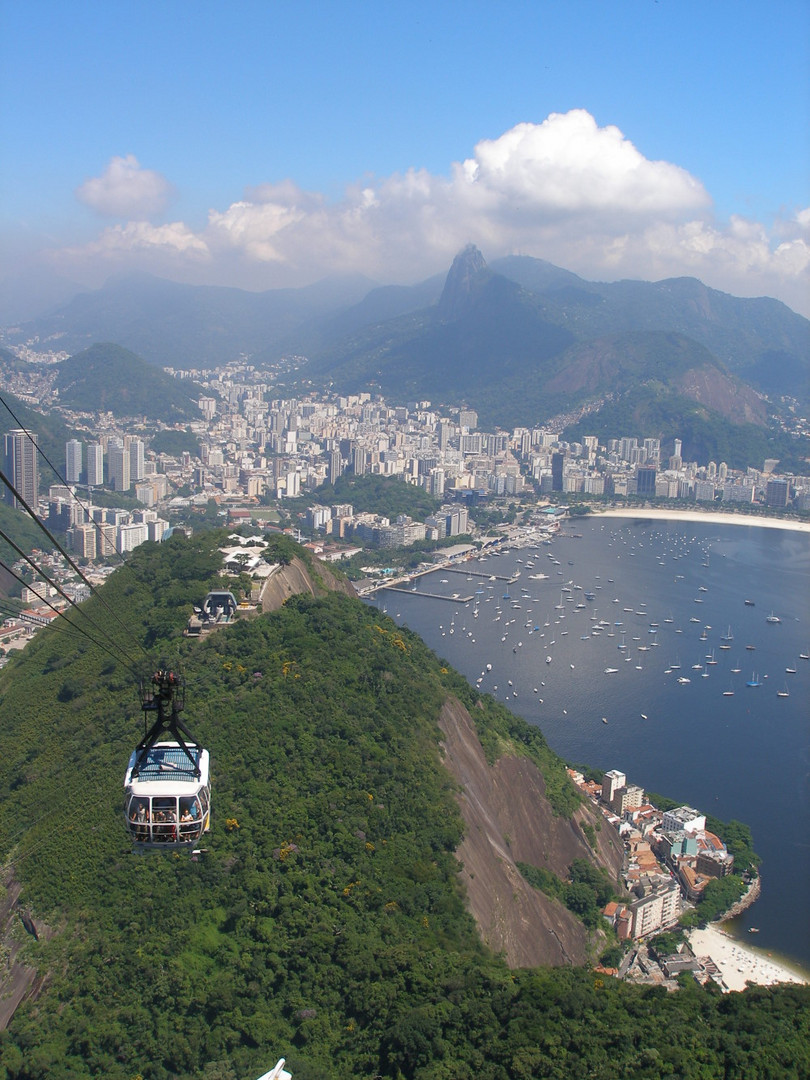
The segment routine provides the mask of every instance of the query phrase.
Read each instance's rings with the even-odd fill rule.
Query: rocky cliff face
[[[456,256],[448,273],[438,307],[440,318],[444,320],[455,320],[465,313],[469,307],[477,288],[488,272],[486,262],[480,251],[473,245],[468,245]]]
[[[357,595],[349,579],[337,575],[324,563],[311,556],[311,566],[299,557],[293,558],[289,564],[280,566],[266,581],[261,594],[261,611],[266,612],[276,610],[291,596],[306,592],[314,596],[321,596],[330,591],[343,593],[353,597]]]
[[[592,852],[581,830],[582,823],[598,824],[593,810],[585,805],[572,819],[556,817],[545,797],[544,777],[528,758],[504,756],[493,766],[488,765],[469,712],[454,698],[445,704],[440,718],[446,766],[459,785],[459,804],[465,824],[465,836],[458,853],[470,908],[485,943],[496,952],[502,952],[511,967],[581,965],[589,959],[589,937],[589,931],[562,904],[530,886],[517,869],[517,862],[527,862],[566,878],[573,859],[586,857],[605,867],[613,880],[617,879],[624,855],[617,834],[603,827],[597,834],[598,852]]]

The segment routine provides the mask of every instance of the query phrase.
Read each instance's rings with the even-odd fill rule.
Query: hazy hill
[[[110,411],[117,416],[140,416],[170,424],[200,417],[197,399],[202,390],[186,380],[178,380],[157,369],[126,348],[110,343],[97,343],[59,363],[55,386],[59,393],[59,403],[62,407],[87,412]]]
[[[465,880],[486,899],[495,863],[510,877],[514,858],[532,857],[554,872],[577,852],[592,866],[578,817],[580,800],[540,733],[467,685],[415,637],[348,595],[294,596],[280,609],[191,642],[178,634],[195,601],[217,580],[216,535],[143,545],[88,606],[99,641],[53,629],[40,635],[0,676],[0,862],[23,886],[18,908],[40,929],[37,943],[15,921],[3,947],[26,945],[21,959],[40,968],[38,994],[19,1008],[0,1044],[0,1069],[11,1080],[238,1078],[254,1076],[283,1053],[296,1080],[354,1077],[511,1080],[532,1077],[697,1077],[735,1075],[798,1077],[810,1069],[810,989],[796,986],[751,990],[731,998],[694,987],[672,994],[627,986],[583,968],[513,968],[480,941],[481,911],[470,917]],[[202,860],[128,854],[121,820],[121,783],[128,755],[141,730],[131,668],[145,644],[183,671],[188,688],[186,719],[212,752],[214,825]],[[561,927],[582,943],[595,939],[555,901],[534,906],[521,894],[519,907],[552,928]],[[484,810],[493,858],[465,812],[465,797]],[[477,843],[462,874],[456,852],[468,838]]]
[[[366,279],[327,280],[304,288],[273,290],[255,293],[233,288],[183,285],[141,273],[112,277],[102,289],[80,294],[50,315],[23,325],[22,337],[36,336],[49,347],[78,352],[97,341],[111,341],[130,349],[155,365],[179,367],[215,368],[244,355],[267,355],[274,358],[287,349],[288,338],[291,351],[297,351],[298,338],[313,320],[350,307],[368,292],[371,283]]]
[[[590,337],[645,330],[686,335],[705,347],[732,372],[769,395],[790,394],[806,401],[810,388],[810,322],[773,298],[738,298],[711,288],[694,278],[665,279],[657,282],[626,280],[613,283],[591,283],[534,258],[512,257],[494,261],[493,268],[530,291],[543,295],[566,309],[568,323],[579,336]]]
[[[661,283],[622,282],[610,286],[590,283],[540,260],[513,257],[488,267],[477,248],[467,247],[454,261],[437,304],[363,329],[313,360],[305,374],[355,393],[373,386],[393,401],[427,398],[437,405],[466,402],[478,410],[481,427],[531,425],[589,404],[588,431],[615,435],[619,428],[608,425],[621,417],[636,421],[630,429],[664,440],[681,437],[687,458],[716,458],[716,447],[730,447],[734,453],[720,457],[737,467],[784,452],[765,431],[769,407],[748,379],[774,395],[789,390],[801,399],[809,367],[810,324],[774,300],[739,301],[688,279]]]
[[[645,281],[592,282],[537,258],[515,256],[495,260],[488,268],[480,252],[468,247],[455,261],[456,270],[411,286],[370,287],[371,283],[355,276],[325,280],[308,287],[252,293],[230,288],[182,285],[145,275],[114,277],[100,290],[81,294],[46,317],[24,324],[10,340],[37,338],[45,345],[77,351],[96,341],[115,341],[158,365],[185,367],[216,367],[245,355],[257,364],[272,364],[285,353],[309,356],[312,377],[332,379],[340,390],[379,384],[392,395],[416,392],[431,399],[464,398],[501,424],[534,423],[549,415],[540,385],[527,394],[507,390],[500,404],[490,391],[493,383],[506,376],[518,384],[539,374],[570,345],[585,345],[626,334],[678,334],[707,350],[724,371],[774,398],[787,393],[806,405],[810,400],[810,323],[773,298],[737,299],[690,278]],[[474,304],[458,311],[448,306],[447,281],[468,271]],[[405,363],[412,372],[408,377],[397,369]],[[573,353],[562,366],[573,364]]]

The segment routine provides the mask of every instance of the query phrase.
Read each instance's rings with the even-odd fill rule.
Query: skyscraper
[[[109,481],[115,491],[128,491],[131,485],[130,462],[129,448],[111,443],[108,447],[108,459]]]
[[[82,466],[83,448],[82,444],[79,440],[73,439],[66,443],[66,464],[65,479],[68,484],[78,483],[81,476]]]
[[[137,438],[132,437],[125,440],[125,445],[128,445],[130,460],[130,478],[132,482],[142,481],[145,474],[145,460],[144,455],[145,447],[143,441]]]
[[[552,491],[563,491],[563,476],[564,454],[557,452],[552,454],[551,466],[552,474]]]
[[[93,486],[102,486],[104,481],[103,468],[103,449],[101,443],[95,442],[87,444],[87,484]]]
[[[4,435],[4,475],[20,496],[32,509],[36,509],[38,496],[38,483],[37,434],[28,432],[23,429],[13,429]],[[15,507],[20,509],[20,503],[12,491],[6,488],[4,492],[5,500]]]

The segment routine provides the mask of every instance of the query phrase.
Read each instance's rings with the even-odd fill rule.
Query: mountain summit
[[[440,318],[448,321],[457,319],[468,311],[475,293],[482,282],[489,274],[487,264],[480,250],[474,244],[468,244],[455,258],[448,273],[438,307]]]

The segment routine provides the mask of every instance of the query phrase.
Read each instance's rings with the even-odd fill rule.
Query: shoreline
[[[713,923],[702,929],[694,929],[688,932],[687,937],[692,952],[699,958],[710,957],[719,972],[722,988],[726,991],[742,991],[749,982],[762,986],[769,986],[781,983],[808,984],[810,980],[806,971],[786,958],[776,957],[736,938]]]
[[[584,516],[585,520],[607,517],[614,517],[659,520],[701,522],[711,524],[727,524],[788,530],[797,532],[810,533],[810,522],[773,517],[748,515],[735,512],[727,512],[654,508],[613,508],[594,510]],[[569,516],[567,522],[578,520]]]

